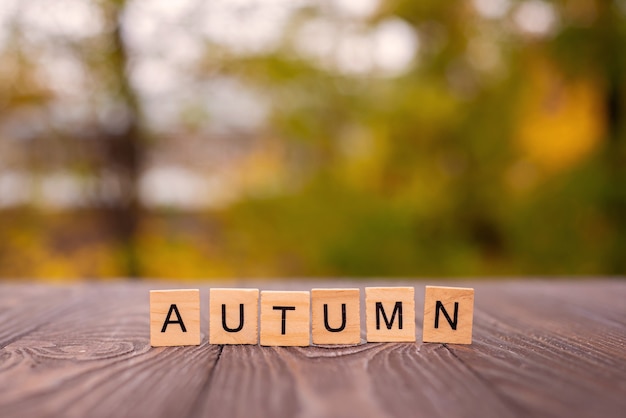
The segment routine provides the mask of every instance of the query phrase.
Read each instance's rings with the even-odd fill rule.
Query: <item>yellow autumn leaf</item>
[[[605,134],[605,112],[603,108],[601,84],[595,79],[591,78],[568,79],[553,66],[543,61],[532,63],[529,69],[529,77],[521,99],[517,133],[517,142],[525,159],[548,172],[558,172],[574,166],[586,157],[598,146]]]

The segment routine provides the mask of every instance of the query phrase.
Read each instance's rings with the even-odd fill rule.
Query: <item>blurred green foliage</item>
[[[0,218],[0,276],[56,278],[127,276],[163,277],[396,276],[625,275],[626,271],[626,53],[626,8],[621,1],[499,1],[510,9],[499,18],[484,18],[470,2],[388,0],[362,23],[372,27],[388,19],[402,19],[419,35],[420,48],[414,64],[398,75],[346,74],[295,54],[291,42],[301,25],[326,13],[314,3],[293,15],[280,46],[263,54],[238,54],[211,43],[193,71],[202,79],[226,75],[261,93],[272,104],[268,119],[254,134],[245,158],[230,162],[238,177],[237,197],[225,205],[204,209],[148,208],[137,201],[138,175],[129,169],[130,197],[104,207],[53,211],[28,205],[2,210]],[[133,142],[140,167],[151,148],[166,140],[142,116],[142,99],[125,80],[102,82],[103,89],[116,88],[123,93],[114,96],[136,112],[136,125],[122,140]],[[515,13],[523,7],[548,7],[557,18],[551,30],[541,35],[515,30]],[[94,80],[123,77],[133,54],[127,51],[95,65]],[[181,126],[175,139],[181,148],[207,116],[187,110],[180,115]],[[90,172],[109,166],[114,171],[128,169],[114,154],[114,163],[94,162],[78,151],[66,165]],[[125,3],[102,1],[101,6],[123,14]],[[21,81],[21,92],[33,87],[33,82]],[[115,234],[117,222],[127,226]],[[15,101],[3,106],[20,107]]]

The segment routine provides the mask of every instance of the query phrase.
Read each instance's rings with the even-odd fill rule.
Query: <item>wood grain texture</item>
[[[41,285],[41,291],[48,293],[49,302],[68,308],[41,321],[36,328],[24,333],[5,346],[0,353],[0,410],[3,417],[31,417],[182,416],[191,415],[197,395],[210,381],[211,371],[220,352],[220,346],[208,346],[151,348],[149,338],[149,285],[95,285],[58,288]],[[5,314],[6,286],[1,285],[0,306]],[[41,313],[34,305],[30,315],[42,319],[47,305]],[[0,323],[0,333],[7,332],[4,323]],[[24,327],[29,325],[28,317],[22,317]]]
[[[428,283],[476,288],[473,345],[456,345],[425,343],[363,343],[351,346],[321,347],[264,347],[256,345],[209,345],[205,335],[208,328],[208,286],[201,287],[201,328],[203,336],[200,346],[151,348],[149,338],[149,290],[158,287],[152,283],[89,284],[65,286],[0,284],[0,416],[5,417],[325,417],[450,417],[513,417],[530,416],[553,417],[622,417],[626,406],[626,282],[618,280],[541,282],[525,281],[482,283],[476,280],[459,283]],[[254,283],[261,289],[309,290],[314,287],[361,287],[365,283],[344,282],[307,283],[293,282]],[[416,322],[421,328],[425,282],[388,283],[388,285],[415,286]]]

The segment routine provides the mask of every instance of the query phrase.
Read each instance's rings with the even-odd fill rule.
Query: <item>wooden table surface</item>
[[[420,343],[424,284],[444,284],[431,281],[396,282],[378,281],[364,282],[347,281],[244,283],[247,288],[308,290],[314,287],[335,287],[377,285],[415,285],[416,294],[417,343],[365,343],[350,347],[315,347],[297,348],[209,345],[207,341],[208,287],[217,285],[190,285],[156,283],[94,283],[64,286],[0,284],[0,417],[143,417],[455,417],[621,417],[626,416],[626,280],[558,281],[519,280],[502,282],[466,281],[455,284],[475,288],[474,343],[469,346]],[[149,318],[148,289],[201,287],[203,342],[199,347],[150,348],[149,342]]]

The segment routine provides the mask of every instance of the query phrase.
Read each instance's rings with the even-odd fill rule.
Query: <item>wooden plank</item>
[[[212,368],[220,354],[220,346],[149,348],[148,288],[144,286],[114,285],[83,288],[79,295],[81,303],[74,311],[64,314],[4,348],[0,360],[0,408],[3,416],[186,416],[194,407],[198,395],[210,381]]]
[[[603,312],[611,311],[611,316],[626,318],[626,288],[622,286],[606,290],[606,298],[623,301],[611,307],[593,305],[593,311],[581,310],[588,298],[588,289],[584,286],[580,289],[574,284],[549,284],[535,283],[498,286],[482,286],[477,289],[476,337],[473,346],[465,348],[449,345],[448,349],[482,379],[492,385],[494,392],[528,414],[540,414],[544,416],[618,416],[626,407],[626,335],[624,325],[602,318]]]
[[[626,403],[626,281],[505,282],[483,283],[472,282],[440,284],[476,287],[473,345],[405,343],[380,343],[335,347],[302,347],[219,346],[206,344],[208,287],[201,288],[201,319],[203,339],[199,347],[149,347],[149,317],[148,290],[158,287],[148,284],[93,284],[60,287],[0,285],[0,331],[7,345],[0,350],[0,410],[3,416],[149,416],[153,417],[238,416],[331,416],[500,416],[622,416]],[[254,286],[265,289],[306,290],[316,287],[361,287],[366,283],[343,282],[309,283],[291,281]],[[391,283],[379,281],[375,284],[415,286],[416,323],[421,329],[424,286],[422,282]]]
[[[1,286],[0,297],[0,349],[29,334],[43,325],[52,321],[61,314],[75,309],[76,295],[80,292],[77,287],[63,286],[41,286],[5,284]]]
[[[515,415],[514,411],[492,393],[485,383],[475,376],[448,351],[437,345],[419,347],[410,343],[382,343],[345,347],[330,348],[308,347],[304,348],[225,346],[214,373],[213,381],[208,394],[193,415],[198,416],[266,416],[338,417],[421,416],[458,416],[507,417]]]

